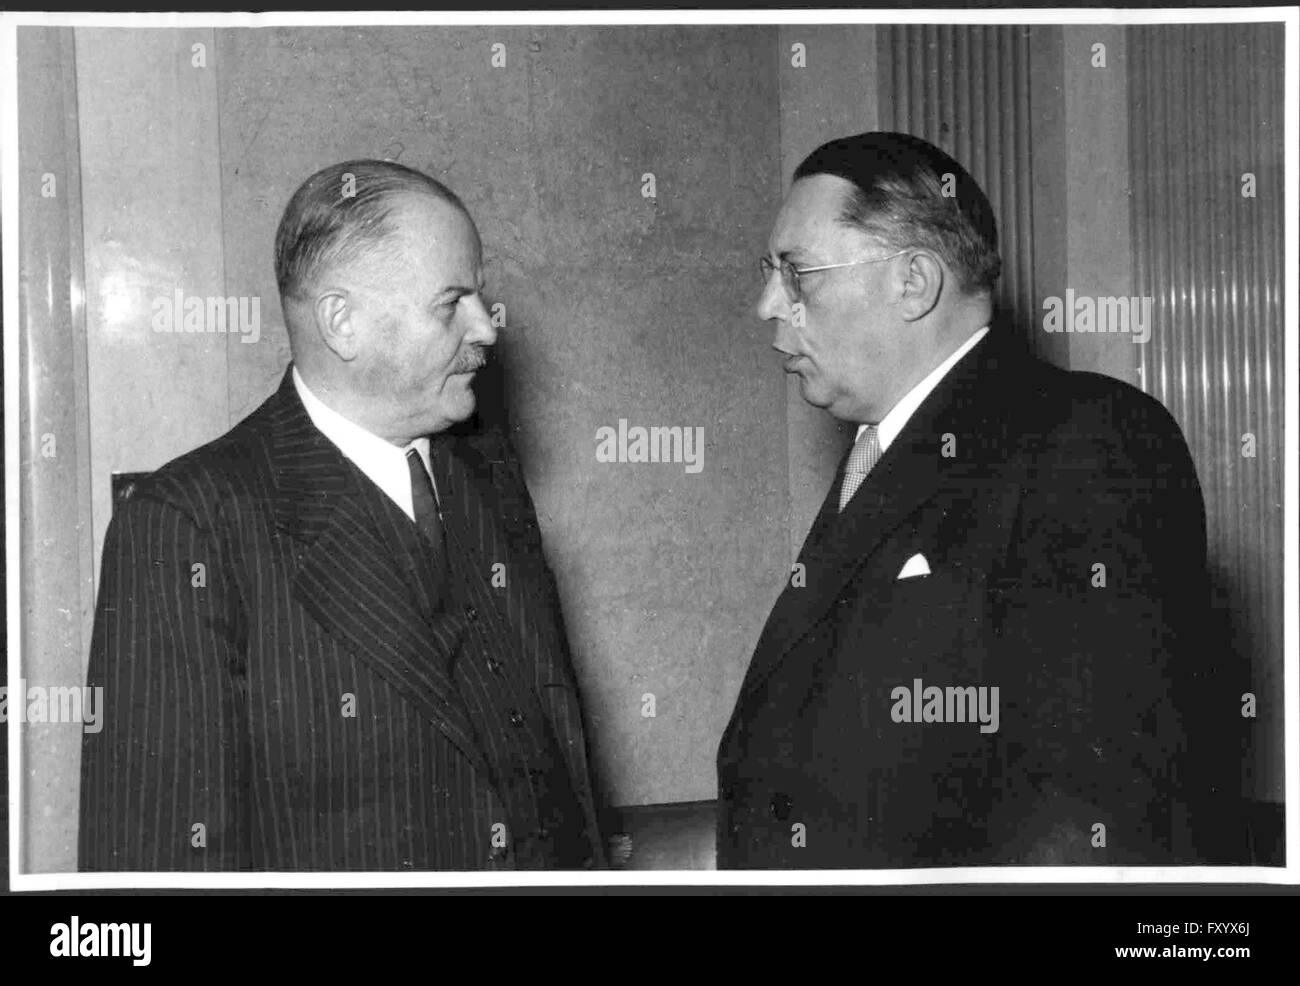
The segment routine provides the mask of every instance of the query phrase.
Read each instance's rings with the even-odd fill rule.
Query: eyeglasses
[[[835,264],[798,268],[785,259],[774,265],[766,255],[758,260],[763,284],[767,285],[773,272],[779,270],[783,286],[791,302],[798,303],[802,297],[802,288],[800,278],[805,275],[887,260],[905,253],[909,247],[882,257],[868,258]]]

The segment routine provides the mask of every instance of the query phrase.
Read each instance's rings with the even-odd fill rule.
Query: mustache
[[[452,374],[458,374],[472,372],[480,369],[488,363],[490,359],[491,351],[489,347],[480,345],[472,345],[461,352],[457,357],[452,370]]]

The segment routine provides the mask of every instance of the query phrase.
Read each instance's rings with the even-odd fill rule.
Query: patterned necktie
[[[877,426],[869,424],[856,441],[845,468],[839,500],[839,511],[842,512],[854,494],[861,485],[881,455]]]
[[[417,529],[424,535],[440,555],[445,555],[443,527],[432,481],[417,450],[412,448],[406,454],[411,480],[413,507]]]

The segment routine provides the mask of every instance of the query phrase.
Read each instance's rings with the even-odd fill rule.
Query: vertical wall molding
[[[214,30],[94,28],[75,28],[77,89],[87,290],[86,313],[90,416],[96,431],[91,445],[94,551],[98,560],[112,510],[111,476],[115,472],[150,471],[228,430],[228,340],[224,333],[169,333],[154,331],[155,302],[173,299],[177,290],[186,298],[225,297],[215,35]],[[196,45],[204,46],[204,60],[196,59]]]
[[[1136,295],[1154,297],[1154,336],[1139,352],[1142,385],[1174,414],[1189,440],[1205,493],[1210,557],[1224,606],[1231,615],[1236,649],[1252,661],[1252,687],[1260,698],[1254,761],[1247,765],[1247,783],[1257,798],[1282,801],[1283,521],[1283,217],[1283,27],[1265,24],[1128,27],[1133,193],[1131,201]],[[1255,437],[1256,457],[1243,456],[1243,435]],[[1244,174],[1254,175],[1255,197],[1242,196]]]
[[[917,135],[943,149],[965,167],[986,192],[997,219],[1003,268],[996,298],[999,319],[1009,329],[1023,333],[1037,352],[1044,344],[1033,328],[1038,304],[1034,268],[1034,144],[1031,99],[1031,27],[1016,26],[879,25],[880,128]]]
[[[10,686],[81,687],[93,613],[94,560],[90,527],[89,436],[79,151],[73,35],[71,29],[27,27],[18,30],[20,444],[20,516],[22,681]],[[74,870],[79,753],[82,731],[79,724],[26,724],[21,733],[21,771],[14,781],[22,785],[22,815],[12,822],[20,827],[22,871]],[[25,702],[25,694],[12,697],[9,705]]]
[[[1060,287],[1074,291],[1076,297],[1132,297],[1133,271],[1129,208],[1131,180],[1129,168],[1127,50],[1122,26],[1088,25],[1062,28],[1065,129],[1068,148],[1062,189],[1066,202],[1066,283]],[[1131,333],[1083,332],[1056,334],[1066,340],[1069,369],[1102,373],[1136,386],[1139,382],[1137,346]],[[1066,300],[1063,289],[1045,293]]]

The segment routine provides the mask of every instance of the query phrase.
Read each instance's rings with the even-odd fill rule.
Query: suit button
[[[789,816],[792,805],[792,801],[787,795],[780,793],[776,793],[772,797],[769,803],[769,809],[773,817],[778,820],[782,821],[786,820]]]
[[[464,613],[467,619],[472,622],[477,619],[477,609],[472,605],[467,604],[464,609]]]
[[[509,722],[518,728],[524,724],[524,717],[522,713],[517,710],[511,710],[509,714]]]
[[[502,666],[500,662],[493,658],[489,657],[487,660],[486,665],[490,673],[495,674],[500,674]]]
[[[541,827],[536,832],[536,837],[543,840],[549,838],[550,834],[549,828]]]

